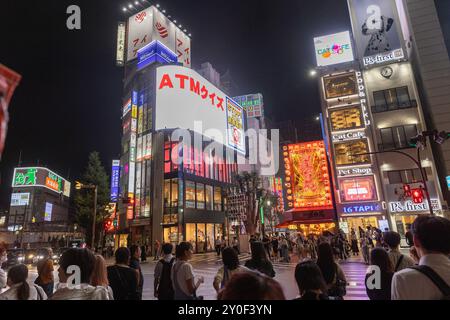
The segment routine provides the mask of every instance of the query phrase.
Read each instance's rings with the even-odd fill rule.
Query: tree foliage
[[[110,194],[109,189],[109,178],[101,162],[100,157],[98,152],[95,151],[90,153],[88,160],[87,166],[84,173],[79,181],[84,185],[97,185],[97,202],[96,225],[102,225],[109,215],[105,209],[109,202],[109,198]],[[78,224],[86,231],[89,240],[91,237],[91,233],[94,205],[94,189],[83,189],[81,190],[76,190],[74,199],[76,211],[76,219]],[[97,233],[101,228],[96,227]]]

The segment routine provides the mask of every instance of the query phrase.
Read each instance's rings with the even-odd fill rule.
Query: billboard
[[[349,30],[344,32],[338,33],[314,38],[315,54],[317,62],[317,66],[326,66],[349,62],[354,60],[353,50]]]
[[[158,41],[170,50],[176,54],[178,62],[182,63],[185,67],[191,67],[191,42],[189,37],[162,13],[156,7],[152,6],[134,15],[129,18],[128,25],[127,62],[138,58],[138,51],[149,44],[154,41]]]
[[[44,217],[44,221],[50,222],[52,219],[52,214],[53,204],[46,202],[45,209]]]
[[[348,0],[354,36],[357,46],[358,56],[366,67],[386,63],[391,63],[405,57],[403,50],[401,32],[401,27],[396,8],[395,0]]]
[[[260,117],[264,115],[264,108],[263,97],[262,95],[258,93],[259,94],[253,94],[235,97],[232,99],[235,101],[241,106],[245,109],[247,118],[255,118]]]
[[[110,198],[112,202],[116,202],[118,201],[119,191],[120,168],[120,160],[113,160],[112,163],[111,185],[111,191]]]
[[[137,69],[140,70],[153,63],[158,62],[162,64],[166,64],[177,63],[178,59],[177,55],[163,44],[156,39],[149,44],[142,48],[138,50],[138,56]]]
[[[331,76],[325,77],[323,79],[323,83],[325,95],[325,99],[334,99],[358,94],[358,87],[357,80],[356,76],[354,72],[351,73],[349,73]]]
[[[340,184],[342,202],[367,201],[371,201],[378,200],[378,198],[375,185],[374,176],[368,176],[364,177],[344,178],[339,180],[339,186]]]
[[[155,130],[183,128],[194,131],[216,141],[245,154],[243,108],[235,102],[224,93],[192,69],[170,65],[157,68],[155,126]],[[183,115],[182,117],[176,115]]]
[[[119,24],[118,22],[117,42],[116,58],[116,62],[117,66],[122,66],[124,65],[125,51],[125,46],[126,28],[125,23],[121,22]]]
[[[15,168],[14,171],[12,185],[13,188],[20,187],[44,187],[58,193],[63,193],[65,196],[70,197],[70,182],[61,177],[53,172],[45,168],[37,167],[30,167],[26,168]]]
[[[11,198],[11,207],[14,206],[24,206],[29,205],[30,195],[30,193],[12,193]]]
[[[324,210],[333,209],[332,193],[325,146],[323,141],[315,141],[283,146],[283,154],[285,166],[285,172],[286,180],[285,184],[287,193],[288,206],[298,211]]]

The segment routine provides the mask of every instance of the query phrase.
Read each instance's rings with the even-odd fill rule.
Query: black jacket
[[[138,284],[135,270],[131,268],[114,265],[107,267],[107,271],[109,284],[113,291],[114,299],[117,300],[138,300],[139,298],[137,286]]]
[[[370,275],[366,275],[365,280],[366,291],[368,296],[371,300],[391,300],[391,287],[393,275],[393,273],[383,273],[382,271],[381,276],[381,288],[379,289],[369,289],[367,286],[367,281]]]

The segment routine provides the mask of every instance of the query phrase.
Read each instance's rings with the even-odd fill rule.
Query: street
[[[195,275],[204,277],[205,281],[198,290],[197,295],[203,296],[205,300],[216,300],[216,294],[212,284],[215,276],[222,263],[220,258],[215,253],[196,254],[190,262],[193,266]],[[351,258],[346,262],[340,263],[348,281],[347,294],[344,300],[368,300],[364,285],[365,272],[367,267],[359,258]],[[293,255],[291,263],[273,262],[274,267],[276,274],[275,278],[281,285],[288,300],[296,298],[298,294],[298,291],[294,276],[297,257]],[[154,258],[149,257],[147,261],[141,264],[142,269],[144,276],[144,285],[143,300],[157,300],[153,295],[154,271],[156,261],[151,260]],[[34,281],[37,276],[37,271],[35,266],[30,266],[29,273],[29,280]],[[250,258],[250,254],[241,254],[239,257],[242,265],[246,260]],[[56,265],[54,273],[56,283],[58,280]],[[107,264],[112,264],[114,260],[110,259]]]

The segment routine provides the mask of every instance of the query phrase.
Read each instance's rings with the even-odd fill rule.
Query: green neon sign
[[[16,172],[14,179],[14,185],[19,186],[36,185],[37,176],[36,175],[38,170],[34,168],[30,168],[25,172]]]
[[[260,214],[261,224],[264,224],[264,213],[263,206],[261,206],[260,209]]]

